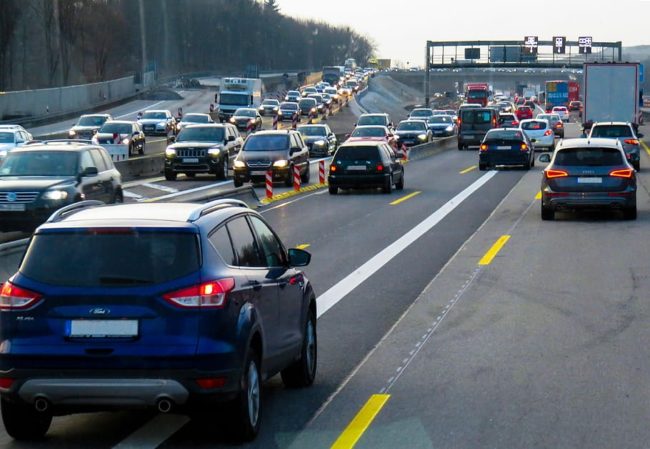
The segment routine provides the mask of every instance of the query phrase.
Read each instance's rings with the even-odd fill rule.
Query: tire
[[[52,414],[47,412],[38,412],[32,407],[28,405],[9,401],[3,397],[0,401],[0,406],[2,414],[2,418],[6,432],[13,438],[17,440],[33,440],[42,439],[49,429],[52,419]]]
[[[287,187],[292,187],[293,183],[293,166],[290,166],[290,170],[288,171],[287,175],[284,180],[284,185]]]
[[[555,212],[553,209],[546,207],[542,206],[541,209],[541,219],[544,221],[549,221],[554,220],[555,216]]]
[[[240,180],[236,178],[233,181],[234,187],[238,187],[236,188],[243,186],[243,181]]]
[[[633,207],[624,209],[623,211],[624,219],[627,220],[636,220],[637,218],[637,208],[638,207],[634,206]]]
[[[328,188],[330,196],[331,195],[337,195],[338,193],[338,189],[340,189],[336,186],[331,186],[331,184]]]
[[[177,173],[176,173],[172,171],[165,171],[164,174],[166,180],[171,181],[175,181],[177,178]]]
[[[134,151],[134,146],[130,144],[128,147],[128,156],[131,157],[129,156],[133,155]]]
[[[535,159],[534,154],[532,160],[531,158],[530,166],[531,168],[535,167]]]
[[[117,189],[112,200],[112,204],[122,204],[124,201],[123,193],[121,189],[118,190]]]
[[[311,310],[305,324],[303,343],[302,345],[300,359],[294,362],[280,373],[284,384],[290,388],[301,388],[311,386],[315,379],[317,367],[317,334],[316,317]]]
[[[138,151],[139,156],[140,155],[144,155],[145,153],[145,142],[142,142],[142,143]]]
[[[219,165],[217,169],[216,178],[219,180],[224,180],[228,178],[228,158],[224,157],[222,161]]]
[[[640,161],[635,161],[637,162],[632,162],[633,167],[638,173],[640,170]]]
[[[391,194],[393,185],[392,174],[385,182],[384,186],[382,188],[382,192],[386,194]]]
[[[458,145],[458,150],[460,151],[464,150],[464,145],[459,142]]]
[[[479,163],[479,171],[486,171],[488,168],[487,164],[483,163]]]
[[[308,163],[306,171],[301,175],[301,179],[302,183],[307,184],[310,182],[311,171],[311,167],[309,163]]]
[[[231,430],[235,439],[242,442],[252,441],[256,436],[259,431],[261,418],[261,375],[259,358],[253,349],[250,348],[246,358],[240,382],[242,388],[234,402],[233,413],[231,416],[232,422]]]
[[[395,189],[400,191],[404,189],[405,181],[404,177],[404,173],[403,171],[399,182],[395,184]]]

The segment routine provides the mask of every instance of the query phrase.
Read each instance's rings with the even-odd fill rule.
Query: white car
[[[539,119],[527,119],[521,121],[519,127],[528,137],[533,143],[536,149],[541,148],[553,151],[555,148],[555,133],[547,120]]]
[[[553,106],[551,113],[556,114],[558,114],[563,122],[569,122],[570,114],[567,107],[565,106],[555,106],[554,108]]]
[[[14,148],[22,146],[33,139],[32,135],[25,130],[21,125],[0,125],[0,160],[4,159],[9,151]]]

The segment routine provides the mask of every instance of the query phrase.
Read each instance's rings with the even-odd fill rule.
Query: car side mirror
[[[642,133],[637,133],[637,137],[639,138],[643,138],[644,136],[644,134]]]
[[[81,177],[91,177],[96,176],[98,175],[98,171],[97,167],[86,167],[84,171],[81,173]]]
[[[173,136],[169,136],[169,141],[172,142],[172,143],[176,141],[176,136],[172,135]]]
[[[543,154],[539,156],[538,161],[541,163],[549,163],[551,160],[551,155],[549,154]]]
[[[295,248],[293,248],[288,250],[288,255],[289,265],[292,267],[303,267],[309,265],[311,258],[311,254],[307,251]]]

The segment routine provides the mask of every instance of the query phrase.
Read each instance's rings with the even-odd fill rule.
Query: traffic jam
[[[539,379],[517,362],[524,358],[556,382],[565,361],[580,388],[587,362],[567,361],[564,345],[585,340],[586,357],[603,357],[602,366],[621,363],[612,347],[604,346],[630,326],[636,330],[631,340],[642,346],[648,334],[634,322],[649,309],[637,303],[647,284],[643,248],[630,249],[634,267],[621,275],[584,236],[590,232],[607,241],[602,252],[623,244],[621,233],[642,237],[649,198],[642,178],[650,149],[644,142],[642,65],[635,62],[585,62],[574,74],[535,72],[535,81],[498,85],[491,74],[479,70],[455,92],[442,92],[429,103],[405,100],[389,110],[376,106],[421,83],[422,73],[362,64],[349,57],[342,66],[324,66],[307,82],[268,91],[262,78],[218,77],[218,88],[205,86],[191,92],[193,102],[154,102],[119,114],[109,110],[83,113],[69,129],[46,133],[15,123],[0,123],[0,273],[0,408],[7,448],[15,441],[57,447],[231,447],[426,447],[450,428],[440,447],[491,447],[514,414],[492,409],[497,393],[482,392],[482,384],[500,391],[521,416],[520,400],[536,414],[526,395]],[[614,301],[593,312],[628,320],[605,336],[584,337],[606,322],[588,323],[582,306],[541,300],[531,290],[569,302],[588,288],[576,285],[593,278],[595,299],[620,277],[634,279],[633,305]],[[543,381],[531,401],[560,401],[567,389]],[[546,441],[540,447],[602,447],[568,438]],[[611,372],[595,382],[595,394],[608,399]],[[533,446],[517,432],[500,447]],[[465,415],[471,416],[469,441],[457,436]],[[548,254],[537,252],[543,237],[555,240]],[[536,346],[533,338],[552,340],[550,347]],[[84,426],[94,426],[96,435],[82,434]],[[557,416],[576,411],[569,403]],[[613,387],[624,390],[639,379]],[[647,394],[633,404],[644,408]],[[502,421],[487,424],[494,414]]]

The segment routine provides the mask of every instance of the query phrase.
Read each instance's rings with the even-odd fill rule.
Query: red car
[[[527,119],[532,119],[533,117],[533,110],[528,106],[518,106],[515,113],[519,121]]]

